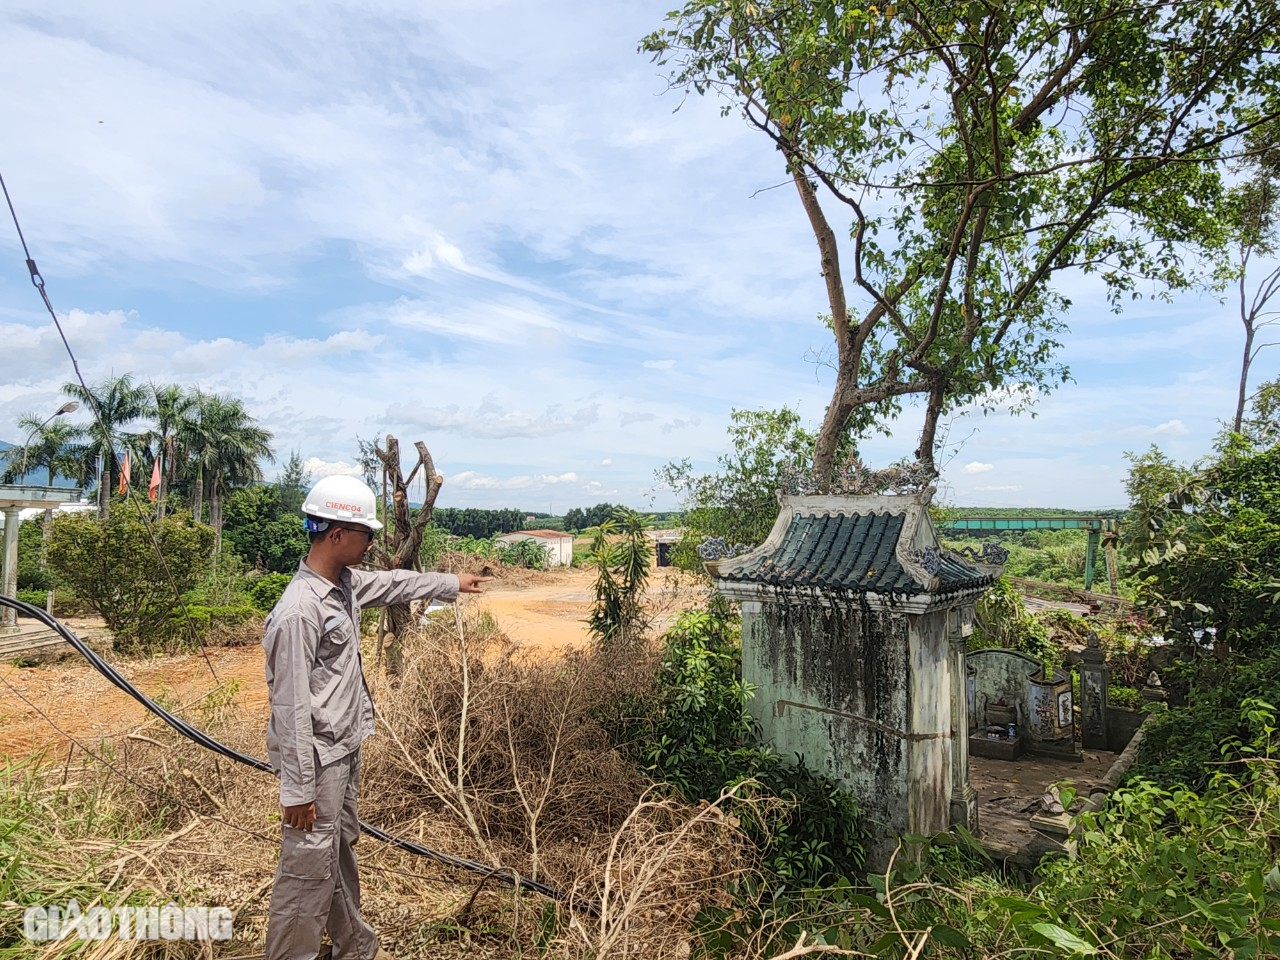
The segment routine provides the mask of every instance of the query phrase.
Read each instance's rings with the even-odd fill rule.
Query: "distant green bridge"
[[[1041,529],[1050,530],[1079,529],[1088,531],[1084,577],[1085,590],[1092,590],[1099,547],[1103,547],[1111,594],[1116,595],[1118,573],[1115,554],[1116,542],[1118,535],[1118,523],[1114,518],[1094,517],[1063,517],[970,516],[947,521],[941,525],[945,530],[977,534],[996,534],[1008,532],[1022,532]]]

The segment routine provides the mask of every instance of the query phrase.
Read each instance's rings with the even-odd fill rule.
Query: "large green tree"
[[[1274,431],[1258,432],[1259,442],[1246,434],[1227,432],[1217,452],[1192,468],[1177,465],[1155,449],[1134,459],[1127,485],[1132,501],[1129,536],[1138,553],[1139,599],[1166,637],[1181,641],[1189,650],[1212,644],[1220,657],[1233,650],[1253,657],[1273,647],[1280,625],[1280,445]],[[1253,421],[1270,414],[1255,407]]]
[[[145,445],[140,436],[125,429],[150,414],[150,397],[147,388],[134,382],[128,373],[117,376],[110,376],[95,384],[84,386],[77,382],[64,383],[63,392],[87,407],[91,419],[85,428],[86,443],[79,448],[84,460],[84,470],[96,464],[100,518],[109,516],[110,498],[118,476],[122,453],[126,450],[141,452]]]
[[[690,0],[641,46],[669,69],[673,87],[717,94],[774,142],[817,241],[836,353],[834,393],[815,443],[814,474],[820,480],[835,475],[841,443],[850,431],[863,432],[912,396],[922,401],[925,416],[915,456],[931,470],[939,419],[968,401],[1026,403],[1068,376],[1055,357],[1070,302],[1062,282],[1085,271],[1100,277],[1116,301],[1147,287],[1180,288],[1195,280],[1184,268],[1183,242],[1213,252],[1227,242],[1217,211],[1224,160],[1246,149],[1245,135],[1277,113],[1279,7],[1271,0],[1222,5],[1166,0],[919,0],[870,4],[840,0]],[[838,239],[839,213],[850,224],[848,244]]]
[[[222,505],[226,492],[233,487],[261,481],[263,477],[260,461],[272,459],[271,434],[249,415],[240,399],[223,395],[196,392],[195,415],[186,426],[186,441],[194,466],[196,478],[193,489],[193,517],[199,519],[202,512],[204,492],[208,494],[210,524],[219,538],[222,526]]]

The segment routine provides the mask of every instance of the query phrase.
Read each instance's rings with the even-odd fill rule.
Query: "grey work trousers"
[[[266,939],[265,960],[315,960],[320,949],[323,934],[327,929],[333,944],[332,960],[373,960],[379,948],[374,931],[360,916],[360,890],[354,846],[359,836],[357,802],[361,752],[357,751],[322,768],[316,760],[316,822],[310,832],[283,826],[282,850],[272,892]]]

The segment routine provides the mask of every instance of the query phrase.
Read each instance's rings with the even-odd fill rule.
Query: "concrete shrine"
[[[940,548],[927,508],[931,491],[912,496],[784,497],[779,515],[765,543],[750,552],[709,565],[720,593],[743,604],[743,679],[757,688],[749,707],[765,736],[784,757],[802,756],[809,767],[846,785],[860,800],[873,832],[868,865],[883,867],[902,833],[932,835],[957,822],[977,830],[977,801],[969,782],[966,640],[972,630],[974,603],[999,574],[1000,552],[969,560]]]

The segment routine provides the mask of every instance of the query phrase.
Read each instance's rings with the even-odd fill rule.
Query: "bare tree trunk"
[[[193,519],[197,522],[201,522],[203,513],[203,467],[201,464],[197,469],[196,475],[193,487],[192,500],[192,511]]]
[[[828,407],[815,445],[813,471],[815,479],[824,485],[830,483],[835,471],[835,459],[839,443],[854,409],[848,397],[855,386],[860,351],[851,328],[836,236],[817,198],[815,185],[805,175],[800,164],[794,159],[790,165],[795,184],[818,245],[822,272],[826,287],[833,331],[837,347],[837,376],[831,403]]]
[[[216,473],[211,480],[209,495],[210,517],[210,524],[213,528],[215,533],[214,552],[215,556],[219,554],[222,541],[222,489],[221,476]]]
[[[398,438],[387,435],[385,450],[375,445],[374,450],[382,465],[384,476],[384,487],[389,486],[392,498],[392,516],[382,518],[385,524],[381,543],[373,546],[373,561],[379,568],[421,570],[420,549],[426,525],[430,519],[443,479],[435,470],[433,461],[424,443],[419,440],[415,445],[419,460],[407,479],[402,474]],[[403,670],[403,639],[414,626],[409,603],[387,606],[388,625],[391,638],[386,647],[386,668],[389,675],[397,675]],[[425,501],[418,515],[410,520],[408,488],[422,469],[426,485]]]
[[[1251,356],[1255,332],[1251,325],[1246,325],[1246,332],[1238,391],[1237,405],[1232,427],[1235,433],[1240,433],[1242,429],[1243,417],[1247,401],[1247,385],[1249,369],[1251,365]]]
[[[935,458],[936,437],[939,420],[945,401],[945,382],[941,377],[935,378],[930,388],[924,422],[916,455],[917,461],[933,475],[937,474]]]
[[[107,455],[102,458],[102,464],[99,473],[99,518],[105,520],[109,515],[111,489],[114,481],[112,465],[113,461],[112,456]]]

